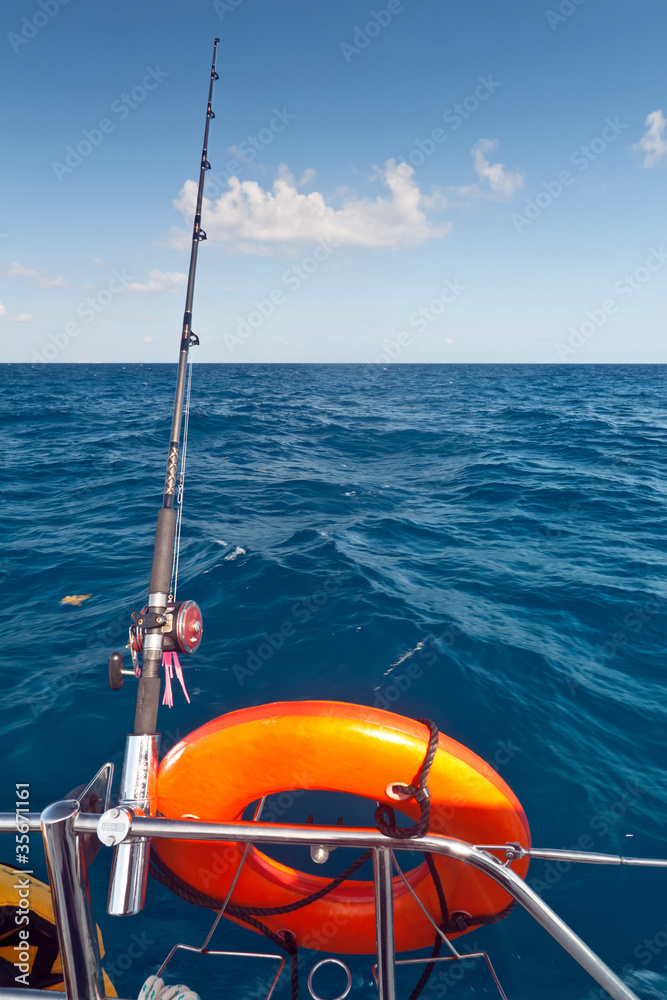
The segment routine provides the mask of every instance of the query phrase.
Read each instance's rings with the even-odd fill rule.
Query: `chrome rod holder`
[[[156,734],[127,735],[119,807],[130,809],[135,816],[155,816],[156,798],[159,744],[160,737]],[[107,907],[109,915],[131,915],[140,912],[144,906],[151,844],[150,838],[134,838],[121,843],[115,848]]]

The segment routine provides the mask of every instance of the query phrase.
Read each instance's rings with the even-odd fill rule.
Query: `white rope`
[[[172,565],[171,584],[171,594],[175,603],[177,589],[180,552],[184,487],[186,466],[191,394],[192,364],[191,359],[188,363],[188,372],[184,413],[183,443],[181,451],[180,472],[177,496],[177,502],[178,510],[177,514],[176,541]]]
[[[150,976],[143,985],[140,992],[138,1000],[200,1000],[198,994],[191,990],[186,986],[182,984],[174,985],[165,985],[162,979],[155,976]]]

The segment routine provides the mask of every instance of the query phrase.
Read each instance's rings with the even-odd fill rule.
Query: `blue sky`
[[[0,334],[3,361],[174,361],[177,354],[189,253],[190,213],[197,176],[213,37],[221,37],[209,158],[212,164],[203,223],[210,238],[201,246],[193,326],[201,339],[198,361],[503,362],[665,362],[667,115],[664,52],[667,12],[657,0],[634,6],[612,0],[469,0],[464,5],[434,0],[168,0],[138,3],[127,0],[7,0],[2,9],[3,204],[0,214]]]

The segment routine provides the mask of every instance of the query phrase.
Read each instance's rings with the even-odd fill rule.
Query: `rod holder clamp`
[[[129,834],[132,820],[134,815],[133,811],[125,807],[118,807],[107,810],[100,818],[97,828],[97,835],[103,846],[113,847],[123,842]]]

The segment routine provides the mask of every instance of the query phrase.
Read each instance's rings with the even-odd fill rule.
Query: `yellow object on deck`
[[[62,970],[50,888],[40,880],[8,865],[0,864],[0,987],[40,989],[64,991]],[[117,993],[107,974],[103,972],[105,996],[116,997]],[[100,956],[105,955],[100,931],[97,927]]]

